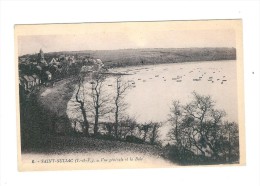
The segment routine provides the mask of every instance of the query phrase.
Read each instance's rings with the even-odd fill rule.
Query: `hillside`
[[[236,59],[236,54],[235,49],[223,48],[192,48],[188,49],[134,49],[120,50],[100,51],[96,51],[91,54],[94,58],[100,58],[108,66],[123,66],[140,65],[151,64],[172,63],[183,62],[200,61],[204,61],[227,60],[232,60]]]
[[[44,54],[48,58],[56,57],[62,54],[81,56],[88,58],[90,57],[97,58],[101,59],[107,67],[117,67],[139,65],[151,64],[172,63],[184,62],[201,61],[205,61],[228,60],[236,60],[236,48],[150,48],[148,49],[131,49],[109,50],[99,50],[73,51],[53,52]]]

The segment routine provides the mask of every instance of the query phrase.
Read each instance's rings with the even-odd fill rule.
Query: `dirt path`
[[[67,105],[68,102],[71,98],[72,97],[75,85],[75,78],[67,78],[69,79],[64,79],[58,82],[57,81],[53,87],[44,87],[39,93],[39,94],[38,98],[43,107],[58,115],[58,116],[62,116],[66,115]]]

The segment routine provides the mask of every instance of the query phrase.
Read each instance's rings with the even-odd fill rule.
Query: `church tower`
[[[44,59],[44,54],[42,50],[41,48],[38,54],[38,62],[42,62]]]
[[[41,48],[38,54],[38,58],[37,59],[38,65],[45,65],[46,67],[47,64],[45,59],[44,58],[44,53],[42,49]]]

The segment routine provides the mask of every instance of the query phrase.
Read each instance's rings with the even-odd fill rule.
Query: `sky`
[[[155,29],[143,27],[125,27],[110,29],[106,27],[97,29],[93,31],[86,30],[85,32],[61,32],[61,34],[53,33],[55,34],[28,35],[30,34],[18,36],[18,55],[38,53],[41,48],[45,52],[69,51],[88,50],[110,50],[134,48],[178,48],[201,47],[236,47],[235,31],[231,29],[205,29],[201,30],[185,29],[177,29],[165,28],[161,29],[157,27]]]

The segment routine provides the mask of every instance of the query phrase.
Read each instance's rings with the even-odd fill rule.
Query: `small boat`
[[[142,80],[140,78],[137,80]]]
[[[159,75],[155,75],[155,77],[159,77]]]
[[[182,80],[178,80],[175,82],[182,82]]]

